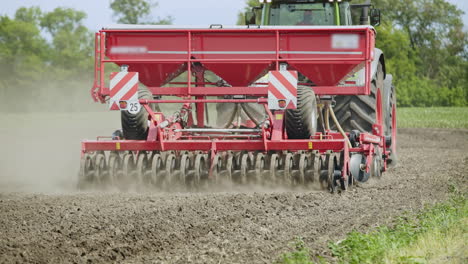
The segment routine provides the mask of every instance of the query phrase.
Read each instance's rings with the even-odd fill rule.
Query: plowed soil
[[[44,134],[51,128],[39,126],[39,130],[16,132],[0,127],[0,133],[17,139],[3,143],[6,150],[18,150],[10,156],[1,153],[0,185],[0,262],[18,262],[53,263],[64,262],[189,263],[272,263],[284,252],[291,251],[291,242],[301,236],[313,254],[328,256],[327,242],[341,239],[352,230],[367,231],[379,225],[389,224],[405,211],[415,212],[425,206],[447,198],[450,184],[458,182],[465,186],[468,166],[468,130],[418,129],[400,129],[399,134],[399,163],[397,167],[384,174],[382,180],[374,179],[345,193],[332,195],[322,191],[276,191],[272,190],[250,191],[230,191],[210,193],[80,193],[73,188],[76,181],[77,165],[68,165],[79,160],[79,141],[67,146],[67,140],[76,140],[81,130],[74,126],[58,129],[62,136],[55,142]],[[32,146],[22,146],[29,142]],[[71,151],[64,155],[63,150]]]

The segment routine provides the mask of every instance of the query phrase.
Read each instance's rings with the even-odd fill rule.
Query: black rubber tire
[[[383,101],[383,119],[385,135],[387,137],[392,137],[393,132],[394,129],[398,129],[395,127],[393,127],[393,111],[392,113],[393,107],[397,105],[396,98],[396,87],[391,84],[385,86]],[[393,148],[390,148],[391,152],[388,158],[388,165],[392,167],[396,166],[398,159],[396,151],[393,150]],[[395,140],[392,138],[392,144],[396,144]]]
[[[286,123],[286,131],[289,139],[309,139],[313,135],[314,135],[317,129],[317,107],[316,98],[315,94],[311,88],[307,86],[298,86],[297,95],[297,109],[290,109],[286,110],[285,125]]]
[[[125,139],[130,140],[144,140],[147,138],[148,130],[148,114],[146,110],[142,107],[140,111],[136,114],[132,114],[127,111],[121,111],[121,119],[122,131]],[[149,100],[153,99],[151,92],[145,87],[140,86],[138,93],[139,99],[145,99]]]
[[[372,132],[372,126],[375,122],[376,118],[376,100],[377,90],[380,89],[382,94],[384,83],[384,76],[383,67],[380,62],[378,65],[376,74],[371,83],[371,95],[359,95],[335,96],[336,105],[334,111],[337,118],[344,131],[358,130],[361,132]],[[337,129],[335,124],[331,124],[331,129]]]
[[[385,86],[382,100],[383,106],[383,116],[384,132],[385,136],[391,136],[393,131],[392,118],[393,118],[392,113],[393,106],[396,105],[396,92],[395,88],[392,84],[390,87],[386,87]]]

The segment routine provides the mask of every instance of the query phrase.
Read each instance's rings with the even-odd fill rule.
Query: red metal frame
[[[243,138],[233,139],[221,135],[217,137],[202,137],[173,132],[181,125],[172,124],[166,127],[160,125],[166,120],[163,114],[153,112],[147,104],[154,103],[184,103],[184,108],[189,114],[189,126],[194,125],[190,104],[195,102],[197,126],[204,127],[204,103],[253,103],[266,104],[268,91],[266,86],[248,86],[257,79],[249,72],[249,68],[260,73],[271,70],[279,70],[280,63],[287,63],[291,69],[306,72],[305,76],[324,75],[316,80],[324,85],[311,86],[317,95],[370,95],[370,89],[375,31],[370,27],[347,27],[299,28],[222,29],[138,29],[130,30],[106,29],[96,33],[95,70],[95,80],[91,93],[94,100],[104,103],[109,91],[105,84],[105,63],[122,64],[130,65],[130,71],[145,72],[156,69],[159,76],[143,78],[144,83],[154,95],[161,96],[171,95],[183,98],[176,100],[139,100],[149,114],[150,125],[148,139],[141,141],[124,140],[90,141],[82,141],[82,153],[105,150],[114,151],[136,151],[199,150],[214,153],[230,150],[267,152],[273,150],[307,151],[316,150],[322,153],[327,151],[344,152],[343,179],[348,176],[349,152],[361,152],[371,157],[374,153],[374,144],[384,150],[383,154],[388,154],[385,144],[381,113],[381,97],[377,94],[377,121],[373,128],[373,134],[365,133],[361,134],[359,148],[349,148],[346,139],[339,133],[327,132],[306,140],[295,140],[287,139],[284,126],[284,111],[271,111],[265,106],[269,118],[270,126],[262,129],[257,138],[247,135]],[[329,43],[332,34],[359,34],[360,47],[341,52],[330,50],[325,43]],[[205,87],[213,84],[204,81],[204,70],[219,71],[228,79],[239,78],[239,83],[244,84],[231,87]],[[334,74],[355,72],[361,67],[365,67],[365,86],[340,86],[337,81],[345,79]],[[147,45],[145,54],[111,54],[112,48],[127,45]],[[224,96],[227,95],[241,95],[259,97],[256,99],[206,99],[207,96]],[[170,76],[187,70],[187,82],[171,82]],[[301,42],[319,49],[316,54]],[[223,50],[213,50],[218,40]],[[246,51],[245,42],[250,42],[252,51]],[[166,87],[182,83],[186,87]],[[231,74],[227,69],[230,67],[236,68]],[[255,40],[265,46],[255,45]],[[200,69],[199,62],[205,67]]]

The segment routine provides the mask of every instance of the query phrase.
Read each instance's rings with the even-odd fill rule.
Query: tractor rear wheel
[[[394,166],[397,164],[396,141],[397,134],[396,121],[396,91],[395,87],[391,83],[385,86],[385,90],[383,98],[383,119],[385,135],[387,138],[391,138],[391,143],[390,154],[388,160],[388,165]]]
[[[346,131],[358,130],[362,132],[372,132],[372,126],[376,120],[376,101],[378,88],[382,93],[384,85],[384,76],[383,67],[380,62],[378,65],[376,74],[371,83],[371,95],[355,95],[335,96],[336,104],[334,111],[339,122],[345,132]],[[332,125],[332,129],[336,129],[336,125]],[[383,115],[385,121],[385,109]]]
[[[311,88],[307,86],[298,86],[297,95],[297,109],[288,109],[286,112],[286,131],[289,139],[308,139],[316,133],[317,129],[317,106],[315,94]]]
[[[121,122],[123,134],[125,139],[130,140],[144,140],[147,138],[148,128],[148,114],[146,110],[142,107],[138,113],[132,114],[127,111],[121,111]],[[152,94],[146,87],[139,87],[138,94],[139,99],[144,99],[151,100],[153,99]]]

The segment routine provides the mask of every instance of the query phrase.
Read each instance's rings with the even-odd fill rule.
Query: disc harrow
[[[216,153],[212,164],[210,154],[183,151],[176,153],[172,151],[166,152],[134,152],[130,151],[120,152],[113,151],[108,153],[100,152],[89,153],[83,156],[80,171],[79,185],[81,189],[94,188],[116,188],[127,191],[132,186],[138,189],[157,190],[163,191],[200,190],[219,185],[236,186],[254,185],[271,187],[310,188],[315,184],[325,190],[335,190],[337,186],[343,186],[339,182],[341,172],[335,162],[335,153],[326,153],[326,161],[322,162],[322,154],[315,152],[283,152],[277,153],[245,152],[237,154],[230,152]]]

